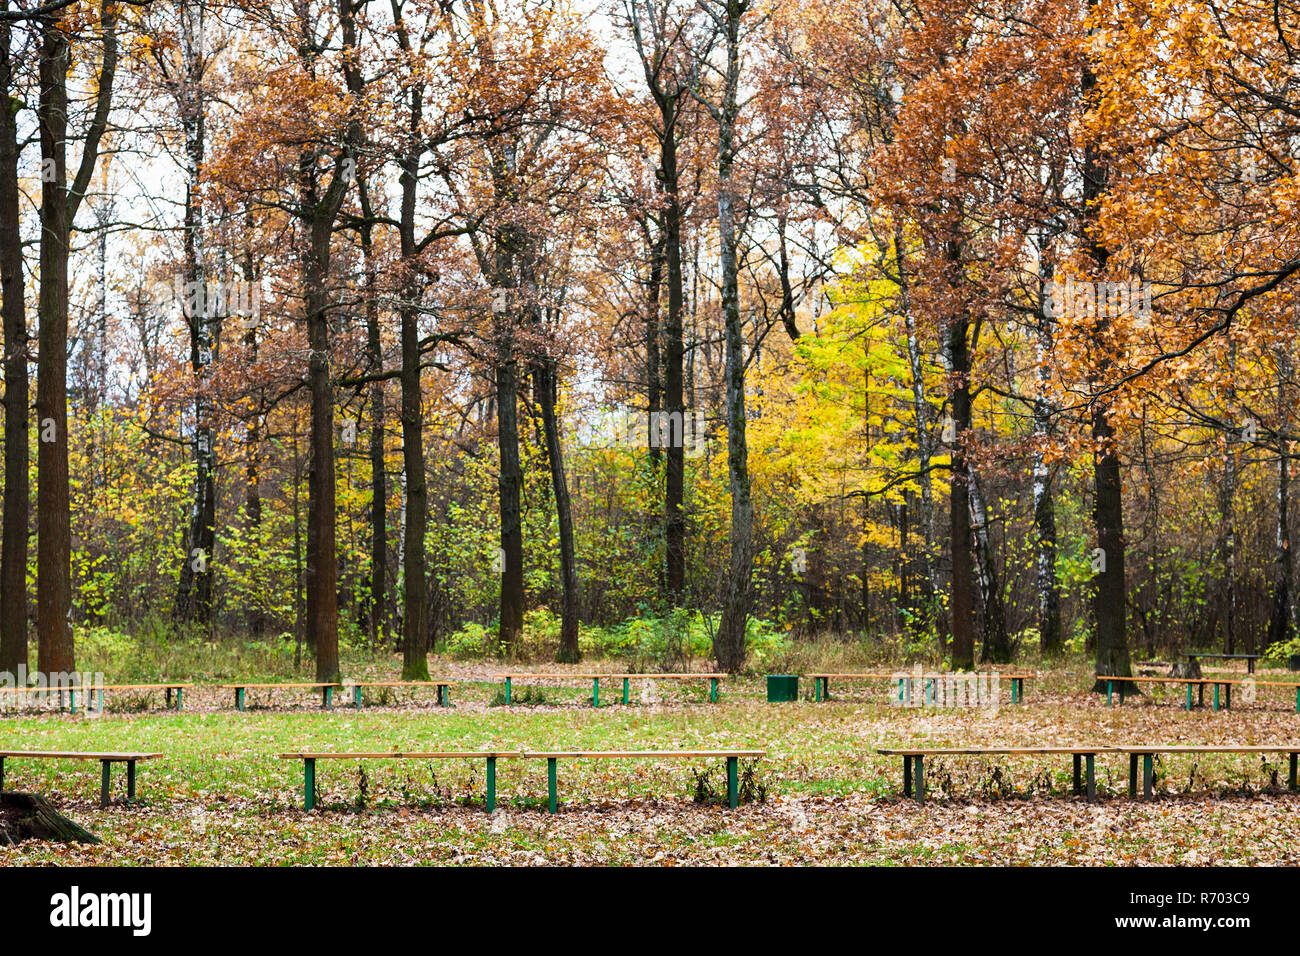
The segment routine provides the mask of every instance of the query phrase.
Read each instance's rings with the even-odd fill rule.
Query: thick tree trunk
[[[1106,400],[1094,394],[1092,414],[1092,434],[1094,445],[1094,527],[1102,565],[1094,579],[1093,600],[1097,680],[1093,689],[1099,693],[1108,689],[1104,677],[1130,677],[1132,673],[1126,633],[1127,602],[1125,568],[1126,541],[1124,531],[1121,466],[1117,439]],[[1087,227],[1096,221],[1099,204],[1107,188],[1110,172],[1098,145],[1090,141],[1085,147],[1082,189],[1084,217],[1080,225],[1080,237],[1094,262],[1098,279],[1105,275],[1110,252]],[[1099,358],[1097,373],[1093,376],[1094,388],[1109,366],[1102,334],[1108,319],[1099,313],[1096,340]],[[1085,61],[1080,91],[1085,102],[1091,102],[1096,88],[1096,76]],[[1125,682],[1124,692],[1138,694],[1138,685]],[[1096,0],[1089,0],[1090,11]]]
[[[316,681],[335,682],[339,679],[336,526],[336,503],[333,390],[330,369],[330,344],[326,280],[329,267],[331,222],[316,221],[311,224],[311,247],[306,258],[305,277],[308,340],[311,352],[308,371],[311,406],[307,552],[305,594],[307,643],[316,650]]]
[[[67,96],[66,78],[69,67],[69,42],[54,16],[41,21],[39,124],[42,162],[42,186],[37,393],[38,445],[37,518],[38,540],[37,575],[38,670],[44,673],[72,672],[75,668],[70,612],[70,530],[66,380],[68,317],[68,264],[71,217],[66,185]]]
[[[44,797],[37,794],[18,792],[0,793],[0,846],[15,845],[28,840],[101,844],[102,840],[73,821],[59,814]]]
[[[0,22],[0,281],[4,352],[4,492],[2,542],[0,546],[0,670],[15,674],[28,667],[27,598],[28,516],[29,507],[28,354],[20,215],[16,111],[12,106],[11,25]]]

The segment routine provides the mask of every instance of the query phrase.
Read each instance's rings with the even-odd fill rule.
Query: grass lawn
[[[99,764],[8,760],[6,786],[46,794],[58,808],[105,839],[100,847],[31,844],[0,850],[0,863],[165,864],[678,863],[1074,863],[1089,864],[1300,863],[1300,796],[1287,793],[1285,757],[1164,757],[1157,763],[1159,799],[1149,803],[1126,798],[1127,758],[1098,757],[1099,803],[1090,805],[1070,795],[1070,757],[959,758],[926,762],[930,802],[923,806],[901,799],[901,760],[876,756],[874,748],[904,745],[1195,743],[1277,744],[1300,740],[1300,718],[1284,692],[1224,711],[1183,711],[1178,686],[1111,709],[1090,693],[1083,668],[1059,668],[1028,684],[1025,704],[1003,703],[997,713],[892,707],[887,684],[832,684],[833,701],[767,704],[760,678],[724,682],[721,703],[707,704],[707,684],[635,687],[632,706],[583,706],[591,684],[553,682],[541,691],[545,705],[492,706],[500,688],[482,666],[458,674],[451,709],[433,707],[432,694],[376,695],[361,712],[341,704],[327,713],[310,694],[250,696],[248,713],[234,712],[229,693],[199,688],[186,694],[184,713],[167,712],[160,697],[111,696],[103,717],[27,712],[0,716],[0,749],[142,750],[167,754],[140,767],[139,806],[99,809]],[[302,763],[275,759],[276,752],[297,750],[622,749],[752,749],[768,750],[753,778],[762,796],[734,811],[695,798],[701,772],[714,792],[726,792],[721,761],[560,761],[560,814],[546,814],[546,761],[500,761],[497,814],[483,812],[483,761],[322,761],[318,766],[318,810],[302,811]],[[601,702],[621,700],[621,685],[612,681]],[[125,796],[124,773],[114,770],[115,797]]]

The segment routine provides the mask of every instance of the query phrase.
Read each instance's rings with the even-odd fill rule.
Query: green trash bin
[[[798,700],[798,675],[767,675],[767,702],[792,702]]]

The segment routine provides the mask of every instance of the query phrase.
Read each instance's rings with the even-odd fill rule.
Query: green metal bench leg
[[[176,708],[177,712],[181,712],[183,705],[183,688],[177,688],[176,695]]]
[[[245,692],[244,688],[237,688],[235,692],[236,696],[236,706],[238,711],[243,712],[245,711]]]
[[[548,758],[548,807],[549,813],[553,814],[557,813],[558,808],[557,791],[557,758]]]
[[[624,677],[622,681],[623,685],[623,703],[625,706],[630,704],[630,682],[629,678]]]
[[[597,708],[600,706],[599,701],[599,678],[593,678],[593,690],[592,703],[593,707]]]
[[[486,759],[486,808],[489,813],[494,812],[496,803],[496,756],[488,756]]]
[[[75,689],[69,689],[69,712],[74,715],[77,713],[76,693]]]
[[[935,701],[935,680],[929,677],[926,681],[925,690],[926,700],[927,704],[933,704]]]
[[[1073,794],[1077,796],[1081,794],[1082,790],[1082,777],[1081,770],[1082,756],[1077,753],[1073,755]]]
[[[1136,799],[1137,793],[1137,778],[1138,754],[1130,754],[1129,783],[1129,796]]]
[[[510,677],[505,677],[505,704],[510,705],[512,701],[512,685]]]
[[[1217,712],[1220,708],[1220,685],[1215,682],[1214,689],[1214,700],[1213,709]]]
[[[814,698],[815,702],[821,702],[822,698],[822,686],[821,679],[814,677]]]
[[[105,693],[103,689],[99,689],[97,692],[98,698],[98,711],[101,715],[104,711],[104,701]]]
[[[731,809],[736,809],[738,806],[739,795],[738,790],[738,758],[732,756],[727,758],[727,776],[728,804]]]
[[[1085,754],[1085,761],[1086,785],[1086,798],[1088,802],[1095,802],[1096,796],[1095,763],[1095,754]]]
[[[332,703],[332,687],[325,687],[323,690],[323,698],[322,705],[324,709],[331,709]]]
[[[900,678],[899,683],[898,699],[901,703],[905,700],[904,695],[904,679]],[[1298,694],[1298,700],[1300,700],[1300,694]]]
[[[109,805],[111,786],[111,763],[107,760],[102,760],[101,808],[107,808]]]
[[[1193,706],[1192,702],[1193,692],[1193,684],[1188,681],[1187,688],[1187,693],[1186,710],[1190,712]]]
[[[924,773],[923,756],[919,754],[914,757],[915,763],[914,777],[916,800],[919,803],[923,803],[925,799]]]
[[[1225,709],[1231,709],[1231,697],[1232,693],[1231,688],[1231,684],[1225,683],[1224,688],[1225,699],[1224,706]]]
[[[710,678],[711,687],[710,690],[710,699],[711,703],[717,703],[718,697],[718,678]]]
[[[136,760],[127,760],[127,792],[128,802],[132,804],[135,800],[136,790]]]
[[[904,755],[904,796],[908,798],[912,797],[913,793],[912,774],[912,759],[910,755]]]
[[[449,685],[440,684],[437,688],[438,703],[440,707],[450,707],[450,689]]]
[[[1113,682],[1109,680],[1107,682],[1107,705],[1108,707],[1112,706]]]
[[[354,686],[354,707],[358,710],[362,708],[362,688],[359,686]]]
[[[304,779],[305,801],[305,809],[309,811],[314,808],[316,795],[315,790],[315,758],[304,758]]]
[[[1018,692],[1019,682],[1013,678],[1011,682],[1012,703],[1019,703],[1019,690]]]
[[[1150,799],[1153,795],[1153,770],[1154,754],[1145,754],[1143,757],[1143,783],[1144,797]]]

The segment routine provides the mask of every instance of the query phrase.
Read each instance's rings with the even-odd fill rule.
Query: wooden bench
[[[496,761],[500,759],[517,758],[523,755],[517,751],[449,751],[445,752],[336,753],[332,752],[299,752],[278,754],[280,759],[303,760],[304,770],[305,809],[311,811],[316,805],[316,761],[323,759],[347,759],[351,760],[372,759],[426,760],[443,759],[486,759],[486,807],[489,813],[495,811],[496,795]]]
[[[524,759],[546,759],[548,764],[548,811],[553,814],[558,812],[557,786],[557,763],[559,759],[652,759],[656,758],[677,759],[718,759],[723,757],[726,761],[728,804],[731,809],[737,808],[739,800],[738,761],[742,758],[762,758],[766,751],[756,750],[697,750],[693,751],[577,751],[523,752]]]
[[[1255,672],[1255,662],[1264,656],[1259,654],[1235,654],[1200,652],[1188,652],[1183,655],[1187,660],[1189,664],[1195,664],[1200,658],[1230,660],[1243,659],[1247,661],[1247,670],[1249,674]]]
[[[114,684],[86,688],[88,701],[91,691],[98,693],[98,710],[103,713],[104,707],[104,692],[111,690],[164,690],[166,706],[170,708],[172,704],[173,692],[175,693],[175,708],[178,712],[182,710],[183,704],[183,690],[194,687],[193,683],[169,682],[168,683]],[[70,710],[73,714],[77,712],[75,692],[71,698]]]
[[[1263,747],[1224,745],[1187,746],[1179,745],[1093,746],[1063,747],[1020,747],[920,748],[912,749],[888,748],[878,749],[877,753],[887,756],[902,756],[904,760],[904,795],[923,803],[925,797],[924,782],[924,758],[929,756],[1048,755],[1069,754],[1073,756],[1073,786],[1075,795],[1083,793],[1089,802],[1096,799],[1095,776],[1095,757],[1100,754],[1129,754],[1129,795],[1137,797],[1138,758],[1142,757],[1144,765],[1144,797],[1153,797],[1153,767],[1155,754],[1235,753],[1290,754],[1289,789],[1297,790],[1297,756],[1300,752],[1299,744]],[[1086,763],[1086,784],[1081,769],[1081,763]]]
[[[706,679],[710,680],[710,701],[716,703],[718,698],[718,682],[728,675],[720,673],[579,673],[541,673],[521,672],[500,675],[504,678],[505,702],[508,706],[512,701],[512,682],[516,679],[592,680],[592,707],[599,707],[599,684],[602,679],[621,679],[623,684],[623,704],[627,706],[630,702],[630,681],[634,679],[656,680],[663,679],[677,680]]]
[[[880,679],[897,680],[899,684],[899,700],[906,700],[906,692],[917,675],[913,674],[903,675],[895,673],[820,673],[804,675],[813,680],[815,701],[830,700],[829,680],[833,678],[839,680],[857,680]],[[954,672],[936,674],[920,674],[925,681],[927,700],[932,699],[934,681],[938,679],[976,677],[1011,681],[1011,703],[1024,702],[1024,680],[1034,678],[1036,674],[966,674]]]
[[[127,763],[127,775],[128,803],[134,801],[136,786],[136,762],[158,758],[164,755],[157,753],[110,753],[0,750],[0,791],[4,790],[4,760],[18,758],[60,760],[98,760],[102,765],[101,808],[107,808],[109,804],[111,781],[110,767],[114,763]]]
[[[88,705],[92,695],[98,694],[99,712],[104,710],[104,692],[111,690],[165,690],[166,704],[171,708],[173,691],[176,696],[175,708],[179,711],[182,707],[182,696],[184,688],[192,688],[194,684],[179,682],[159,683],[90,685],[76,685],[47,688],[34,687],[20,688],[0,688],[0,693],[15,694],[32,693],[60,694],[60,710],[62,706],[62,694],[68,693],[69,711],[74,714],[78,712],[77,691],[85,691]]]
[[[1220,710],[1221,692],[1223,709],[1229,709],[1231,705],[1231,686],[1249,683],[1256,687],[1288,687],[1296,692],[1296,712],[1300,714],[1300,682],[1257,681],[1253,679],[1165,677],[1124,677],[1116,676],[1102,678],[1107,681],[1107,706],[1112,706],[1114,685],[1119,683],[1119,698],[1122,706],[1124,699],[1124,682],[1143,683],[1160,685],[1173,684],[1187,686],[1186,710],[1192,710],[1193,687],[1198,687],[1198,706],[1205,706],[1205,685],[1213,685],[1213,710]]]
[[[305,688],[320,689],[322,696],[322,708],[329,709],[332,705],[332,699],[333,691],[345,686],[339,683],[303,682],[299,683],[249,683],[227,684],[217,685],[222,689],[235,691],[235,704],[238,711],[245,711],[245,691],[251,689],[301,689]]]
[[[426,681],[383,681],[359,682],[345,681],[343,687],[353,689],[354,699],[354,706],[359,710],[362,706],[362,688],[394,688],[417,687],[436,687],[437,704],[442,707],[450,707],[450,688],[454,682],[447,680],[434,679]]]

